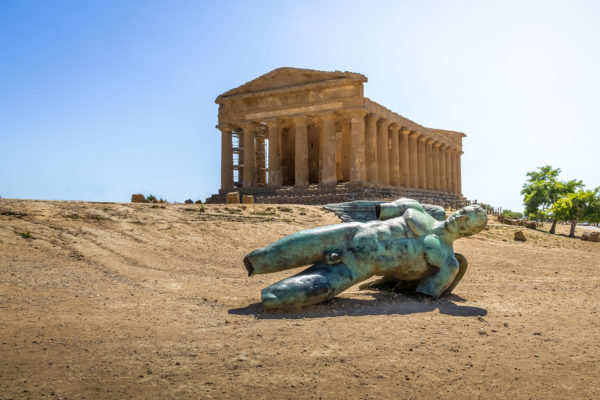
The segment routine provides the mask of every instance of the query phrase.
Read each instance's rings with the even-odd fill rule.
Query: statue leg
[[[313,264],[323,260],[328,252],[337,252],[345,250],[360,227],[361,223],[347,223],[311,229],[294,233],[274,242],[263,248],[252,251],[244,259],[244,263],[249,275],[269,273]]]
[[[261,292],[261,298],[265,309],[284,308],[291,308],[317,304],[329,300],[346,289],[357,283],[358,278],[351,268],[344,264],[329,265],[322,263],[318,263],[296,275],[285,279],[265,288]]]

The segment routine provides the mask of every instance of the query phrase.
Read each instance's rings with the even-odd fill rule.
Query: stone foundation
[[[402,197],[411,198],[425,204],[435,204],[455,208],[459,208],[469,203],[464,197],[448,193],[435,192],[392,186],[382,186],[360,185],[348,183],[343,183],[332,187],[322,187],[318,185],[312,185],[302,188],[292,186],[275,189],[267,187],[238,188],[240,195],[253,195],[255,203],[272,204],[295,204],[320,205],[358,200],[380,200],[384,201],[395,200]],[[226,203],[226,193],[218,193],[206,199],[207,204]]]

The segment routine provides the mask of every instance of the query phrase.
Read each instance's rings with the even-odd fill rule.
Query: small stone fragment
[[[526,240],[526,238],[523,232],[524,231],[518,230],[520,231],[516,231],[514,235],[514,240],[519,241],[525,242]]]

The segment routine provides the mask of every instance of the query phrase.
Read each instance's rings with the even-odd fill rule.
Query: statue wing
[[[376,206],[382,203],[381,201],[371,201],[359,200],[348,202],[327,204],[323,206],[324,209],[332,211],[344,222],[367,222],[377,219],[376,210]]]
[[[377,214],[377,206],[385,204],[397,209],[397,212],[393,212],[390,217],[402,216],[407,209],[419,204],[417,201],[410,199],[400,199],[394,202],[389,203],[378,201],[371,201],[361,200],[348,202],[327,204],[323,206],[326,210],[332,211],[344,222],[366,222],[378,219]],[[424,210],[435,219],[442,222],[446,217],[444,209],[440,206],[427,204],[420,204]],[[383,220],[388,218],[379,218]]]

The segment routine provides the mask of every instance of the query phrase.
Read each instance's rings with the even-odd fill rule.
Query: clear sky
[[[521,188],[526,172],[546,164],[562,168],[564,179],[581,178],[589,188],[600,186],[600,2],[596,1],[274,1],[106,1],[0,1],[0,197],[128,202],[133,192],[151,193],[172,201],[203,199],[218,190],[220,182],[220,135],[217,129],[217,106],[213,100],[220,94],[281,66],[329,70],[346,70],[365,74],[370,80],[365,85],[365,96],[424,126],[465,132],[463,163],[463,193],[469,198],[516,210],[522,210]]]

